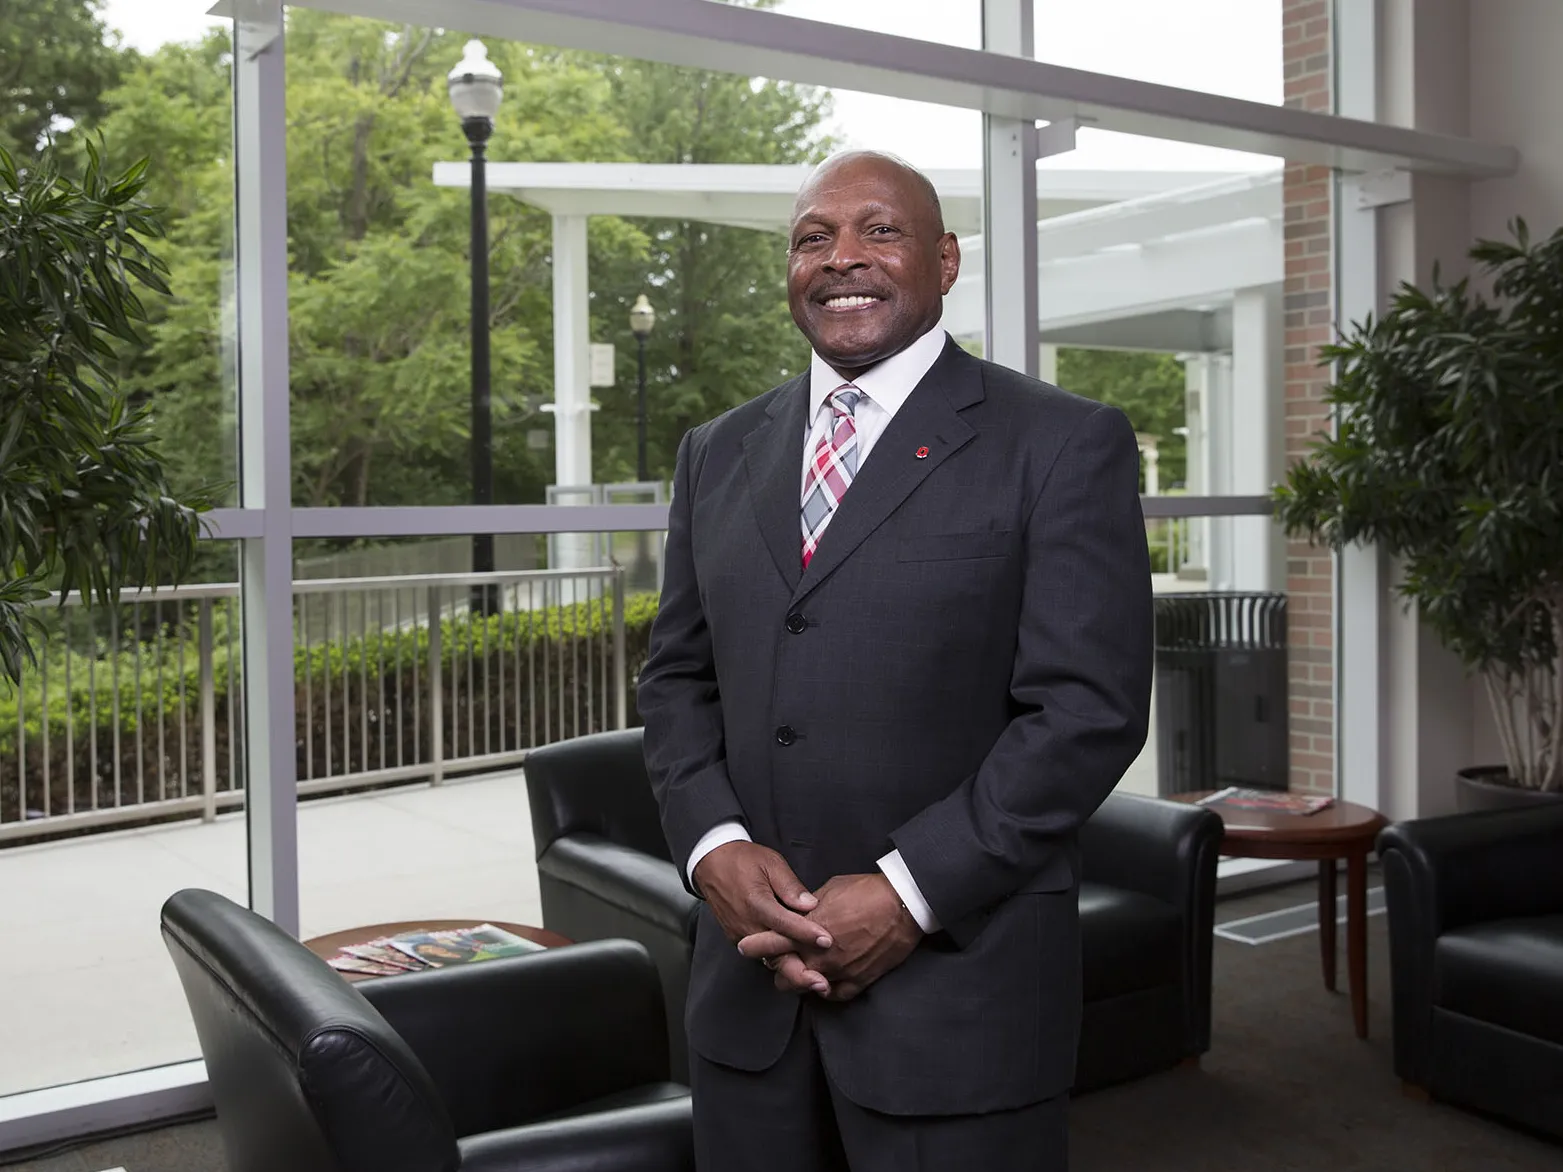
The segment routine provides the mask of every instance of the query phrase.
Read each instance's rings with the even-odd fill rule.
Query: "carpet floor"
[[[1256,946],[1216,939],[1212,1048],[1199,1067],[1182,1068],[1081,1097],[1072,1107],[1072,1172],[1556,1172],[1563,1167],[1563,1146],[1448,1106],[1404,1097],[1391,1066],[1386,917],[1369,920],[1370,1038],[1355,1039],[1345,986],[1344,931],[1341,935],[1340,993],[1323,989],[1317,935],[1311,932]],[[225,1167],[215,1122],[205,1121],[88,1145],[16,1166],[12,1172],[97,1172],[122,1166],[127,1172],[220,1172]],[[1314,888],[1305,884],[1223,900],[1217,923],[1309,902]]]

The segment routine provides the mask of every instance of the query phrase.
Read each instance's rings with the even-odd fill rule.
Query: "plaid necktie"
[[[833,514],[856,474],[859,454],[854,411],[863,394],[849,383],[834,392],[827,401],[832,413],[827,434],[821,434],[815,446],[803,489],[801,516],[802,540],[802,565],[807,567]]]

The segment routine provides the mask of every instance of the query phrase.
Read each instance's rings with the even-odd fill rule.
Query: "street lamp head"
[[[630,311],[630,328],[637,337],[644,338],[650,334],[655,324],[656,315],[654,310],[645,294],[641,294]]]
[[[486,47],[481,41],[474,39],[466,43],[463,58],[448,75],[448,90],[452,104],[463,123],[473,120],[483,120],[491,125],[499,107],[503,92],[501,71],[489,60]]]

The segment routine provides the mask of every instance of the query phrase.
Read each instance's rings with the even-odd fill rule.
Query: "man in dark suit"
[[[638,691],[648,763],[668,839],[701,906],[688,1004],[697,1152],[704,1172],[1061,1171],[1067,1165],[1064,1105],[1073,1074],[1081,1006],[1076,833],[1143,747],[1148,717],[1152,618],[1135,437],[1122,413],[965,354],[939,327],[943,297],[958,276],[960,253],[926,177],[888,156],[855,152],[826,161],[799,192],[789,245],[789,306],[814,352],[811,371],[689,432],[678,451],[660,607]]]

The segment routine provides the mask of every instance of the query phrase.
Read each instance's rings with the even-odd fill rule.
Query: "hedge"
[[[602,670],[605,649],[611,674],[611,599],[487,616],[462,614],[440,621],[444,759],[530,747],[534,733],[538,742],[613,727],[616,713]],[[135,672],[135,649],[73,652],[71,687],[66,691],[60,651],[55,647],[48,691],[50,811],[62,813],[69,802],[67,762],[74,757],[75,809],[92,806],[94,776],[99,807],[201,792],[200,677],[194,617],[181,620],[187,645],[184,669],[178,667],[176,633],[171,627],[161,643],[142,642],[140,675]],[[431,742],[429,629],[379,630],[294,652],[299,778],[333,775],[428,761]],[[41,676],[34,671],[18,692],[0,693],[0,822],[43,810],[43,712]],[[230,691],[230,653],[225,631],[229,603],[214,605],[214,698],[219,790],[243,785],[230,771],[230,704],[234,739],[242,738],[242,689],[236,662]],[[644,660],[657,594],[630,595],[625,604],[626,663],[632,681]],[[114,662],[118,660],[120,794],[114,788]],[[26,793],[19,791],[18,701],[25,717]],[[496,704],[502,672],[505,706]],[[137,792],[138,767],[146,789]]]

